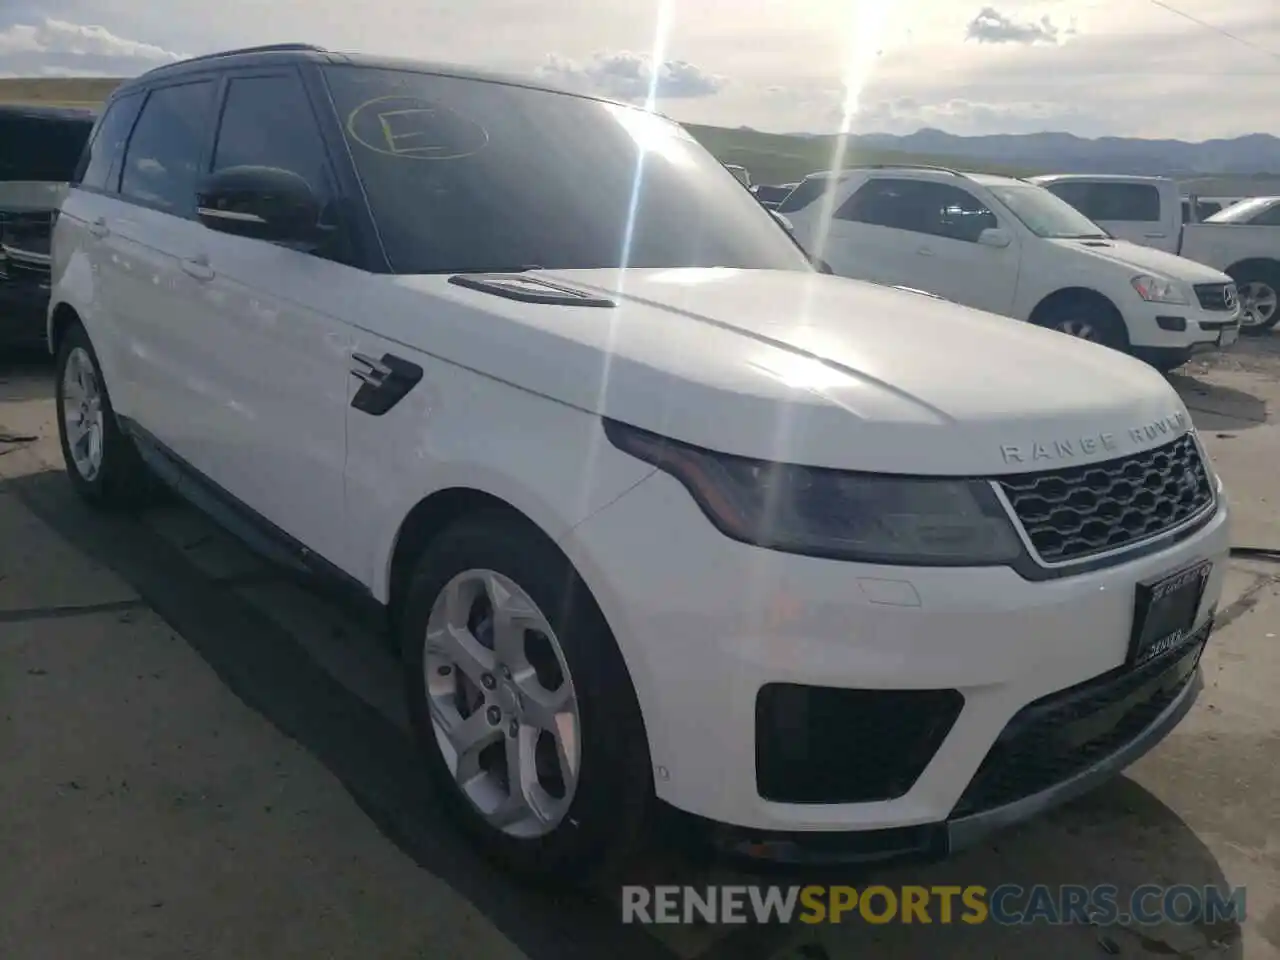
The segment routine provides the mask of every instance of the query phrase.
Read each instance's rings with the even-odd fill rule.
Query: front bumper
[[[1125,314],[1131,347],[1165,352],[1182,351],[1189,357],[1201,353],[1229,348],[1239,336],[1240,314],[1238,306],[1233,310],[1205,310],[1198,304],[1180,305],[1139,302],[1130,306]]]
[[[636,686],[650,742],[658,797],[680,810],[712,822],[739,852],[818,849],[841,858],[870,844],[876,857],[923,849],[944,852],[1080,793],[1128,764],[1167,733],[1192,703],[1197,688],[1192,680],[1154,716],[1078,768],[1011,793],[975,796],[980,769],[1022,712],[1083,685],[1111,682],[1126,660],[1136,585],[1207,557],[1215,561],[1195,622],[1205,630],[1219,598],[1229,545],[1226,503],[1193,535],[1164,550],[1076,576],[1032,583],[1008,568],[901,568],[837,562],[758,549],[727,540],[709,524],[680,483],[658,472],[579,526],[563,545],[590,585],[613,629]],[[964,704],[917,775],[896,795],[860,802],[782,802],[761,796],[756,717],[762,689],[778,683],[866,691],[957,691]],[[828,756],[814,761],[838,765],[848,756]],[[867,728],[866,738],[884,737],[884,729]]]

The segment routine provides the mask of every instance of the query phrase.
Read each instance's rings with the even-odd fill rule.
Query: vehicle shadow
[[[443,816],[403,730],[318,664],[309,649],[260,609],[197,568],[178,548],[137,519],[95,513],[76,499],[62,473],[47,471],[6,480],[3,491],[13,494],[63,538],[122,578],[201,655],[230,691],[326,766],[388,840],[464,896],[532,960],[674,960],[842,960],[871,955],[989,959],[996,956],[1082,957],[1123,951],[1124,955],[1242,957],[1238,924],[1142,927],[1046,926],[871,924],[854,915],[841,924],[689,929],[661,940],[638,926],[622,924],[617,888],[566,897],[521,885],[476,856]],[[961,886],[1114,885],[1123,899],[1134,887],[1150,883],[1226,888],[1225,877],[1212,854],[1170,808],[1133,781],[1120,778],[1066,808],[944,862],[817,870],[749,870],[714,857],[687,829],[687,821],[667,813],[659,818],[653,847],[629,879],[646,885],[791,884]],[[387,650],[371,643],[361,657],[386,659]],[[663,945],[673,939],[684,941],[679,949]]]
[[[0,348],[0,402],[22,401],[46,398],[49,394],[49,380],[52,375],[52,360],[42,349],[23,347],[19,348]]]
[[[1242,431],[1267,423],[1268,411],[1266,400],[1247,392],[1184,373],[1170,373],[1167,379],[1177,391],[1188,409],[1197,428],[1202,431]]]

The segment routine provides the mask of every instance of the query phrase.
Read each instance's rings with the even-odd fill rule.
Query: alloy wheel
[[[75,468],[82,479],[91,483],[96,479],[102,468],[105,421],[101,388],[92,360],[84,348],[76,347],[68,353],[61,384],[63,404],[64,426],[68,445]]]
[[[436,599],[429,617],[424,642],[424,680],[433,729],[440,751],[459,789],[490,825],[508,835],[525,838],[543,836],[557,827],[571,806],[579,778],[581,721],[572,679],[560,644],[546,617],[532,599],[510,578],[489,570],[468,570],[454,577]]]

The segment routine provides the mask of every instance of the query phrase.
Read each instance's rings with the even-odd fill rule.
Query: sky
[[[570,4],[521,0],[455,0],[451,4],[404,0],[222,0],[208,5],[185,0],[0,0],[0,75],[129,75],[186,56],[257,43],[308,41],[333,49],[392,54],[539,75],[558,84],[640,102],[656,90],[656,108],[681,121],[789,132],[909,133],[926,126],[964,135],[1062,130],[1084,136],[1169,137],[1194,141],[1259,132],[1280,134],[1280,0],[989,0],[725,0],[592,0]]]

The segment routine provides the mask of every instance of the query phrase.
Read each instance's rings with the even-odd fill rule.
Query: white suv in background
[[[896,167],[853,170],[811,177],[778,206],[807,250],[841,275],[924,290],[965,305],[1040,325],[1131,353],[1166,371],[1182,365],[1194,354],[1231,345],[1240,333],[1236,285],[1224,272],[1180,257],[1118,240],[1050,192],[1027,181],[934,168]]]
[[[56,223],[50,327],[66,471],[80,494],[99,505],[135,504],[155,476],[297,567],[346,584],[385,607],[402,655],[406,699],[428,771],[457,820],[485,850],[513,868],[570,881],[602,876],[641,842],[655,799],[700,818],[720,845],[743,854],[790,860],[953,848],[1087,790],[1156,744],[1190,708],[1227,563],[1228,507],[1182,403],[1161,375],[1121,354],[932,298],[819,273],[773,217],[680,126],[637,108],[540,88],[527,82],[288,45],[162,66],[114,93]]]

